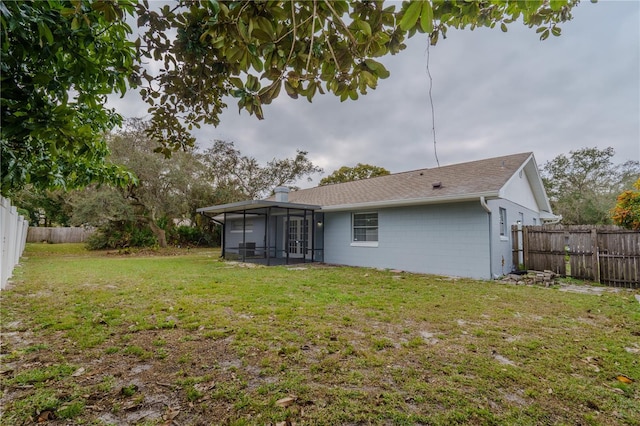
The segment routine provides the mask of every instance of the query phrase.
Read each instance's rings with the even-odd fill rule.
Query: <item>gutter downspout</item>
[[[492,231],[492,214],[491,210],[488,205],[484,196],[481,196],[479,200],[481,205],[483,209],[487,212],[489,221],[489,247],[490,265],[489,263],[490,271],[489,269],[490,275],[490,279],[493,279],[493,269],[492,265],[493,257],[492,243],[493,241],[492,236],[493,238]]]

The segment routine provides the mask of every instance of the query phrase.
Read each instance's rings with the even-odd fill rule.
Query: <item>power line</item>
[[[426,70],[429,80],[429,91],[428,91],[431,109],[432,123],[433,145],[434,153],[437,165],[439,168],[439,161],[437,153],[436,139],[435,120],[435,112],[432,94],[433,79],[430,70],[429,66],[430,56],[430,42],[428,42],[427,47],[427,61]]]

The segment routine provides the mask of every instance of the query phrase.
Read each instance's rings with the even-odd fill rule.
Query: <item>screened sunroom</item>
[[[292,264],[323,261],[323,213],[318,212],[321,206],[292,203],[286,201],[252,200],[247,201],[200,208],[198,212],[222,226],[222,257],[228,260],[232,260],[270,265]]]

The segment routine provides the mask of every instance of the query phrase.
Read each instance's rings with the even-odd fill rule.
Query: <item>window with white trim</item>
[[[373,213],[369,212],[367,213],[353,213],[352,220],[352,241],[355,243],[367,243],[378,242],[378,213]]]
[[[230,222],[231,227],[230,228],[231,232],[234,233],[242,233],[244,229],[247,233],[253,232],[253,220],[246,220],[246,222],[243,227],[243,220],[235,220]]]
[[[503,238],[507,238],[507,214],[506,209],[503,208],[499,208],[500,228],[500,237]]]

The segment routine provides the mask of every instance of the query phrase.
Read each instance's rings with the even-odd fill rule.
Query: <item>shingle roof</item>
[[[531,157],[532,153],[529,152],[427,169],[422,169],[362,180],[316,187],[290,192],[288,201],[294,203],[302,203],[318,205],[325,207],[362,204],[369,205],[380,203],[398,202],[422,199],[426,202],[439,199],[463,199],[471,195],[492,193],[497,196],[498,192],[524,163]],[[440,188],[434,188],[433,184],[441,182]]]

